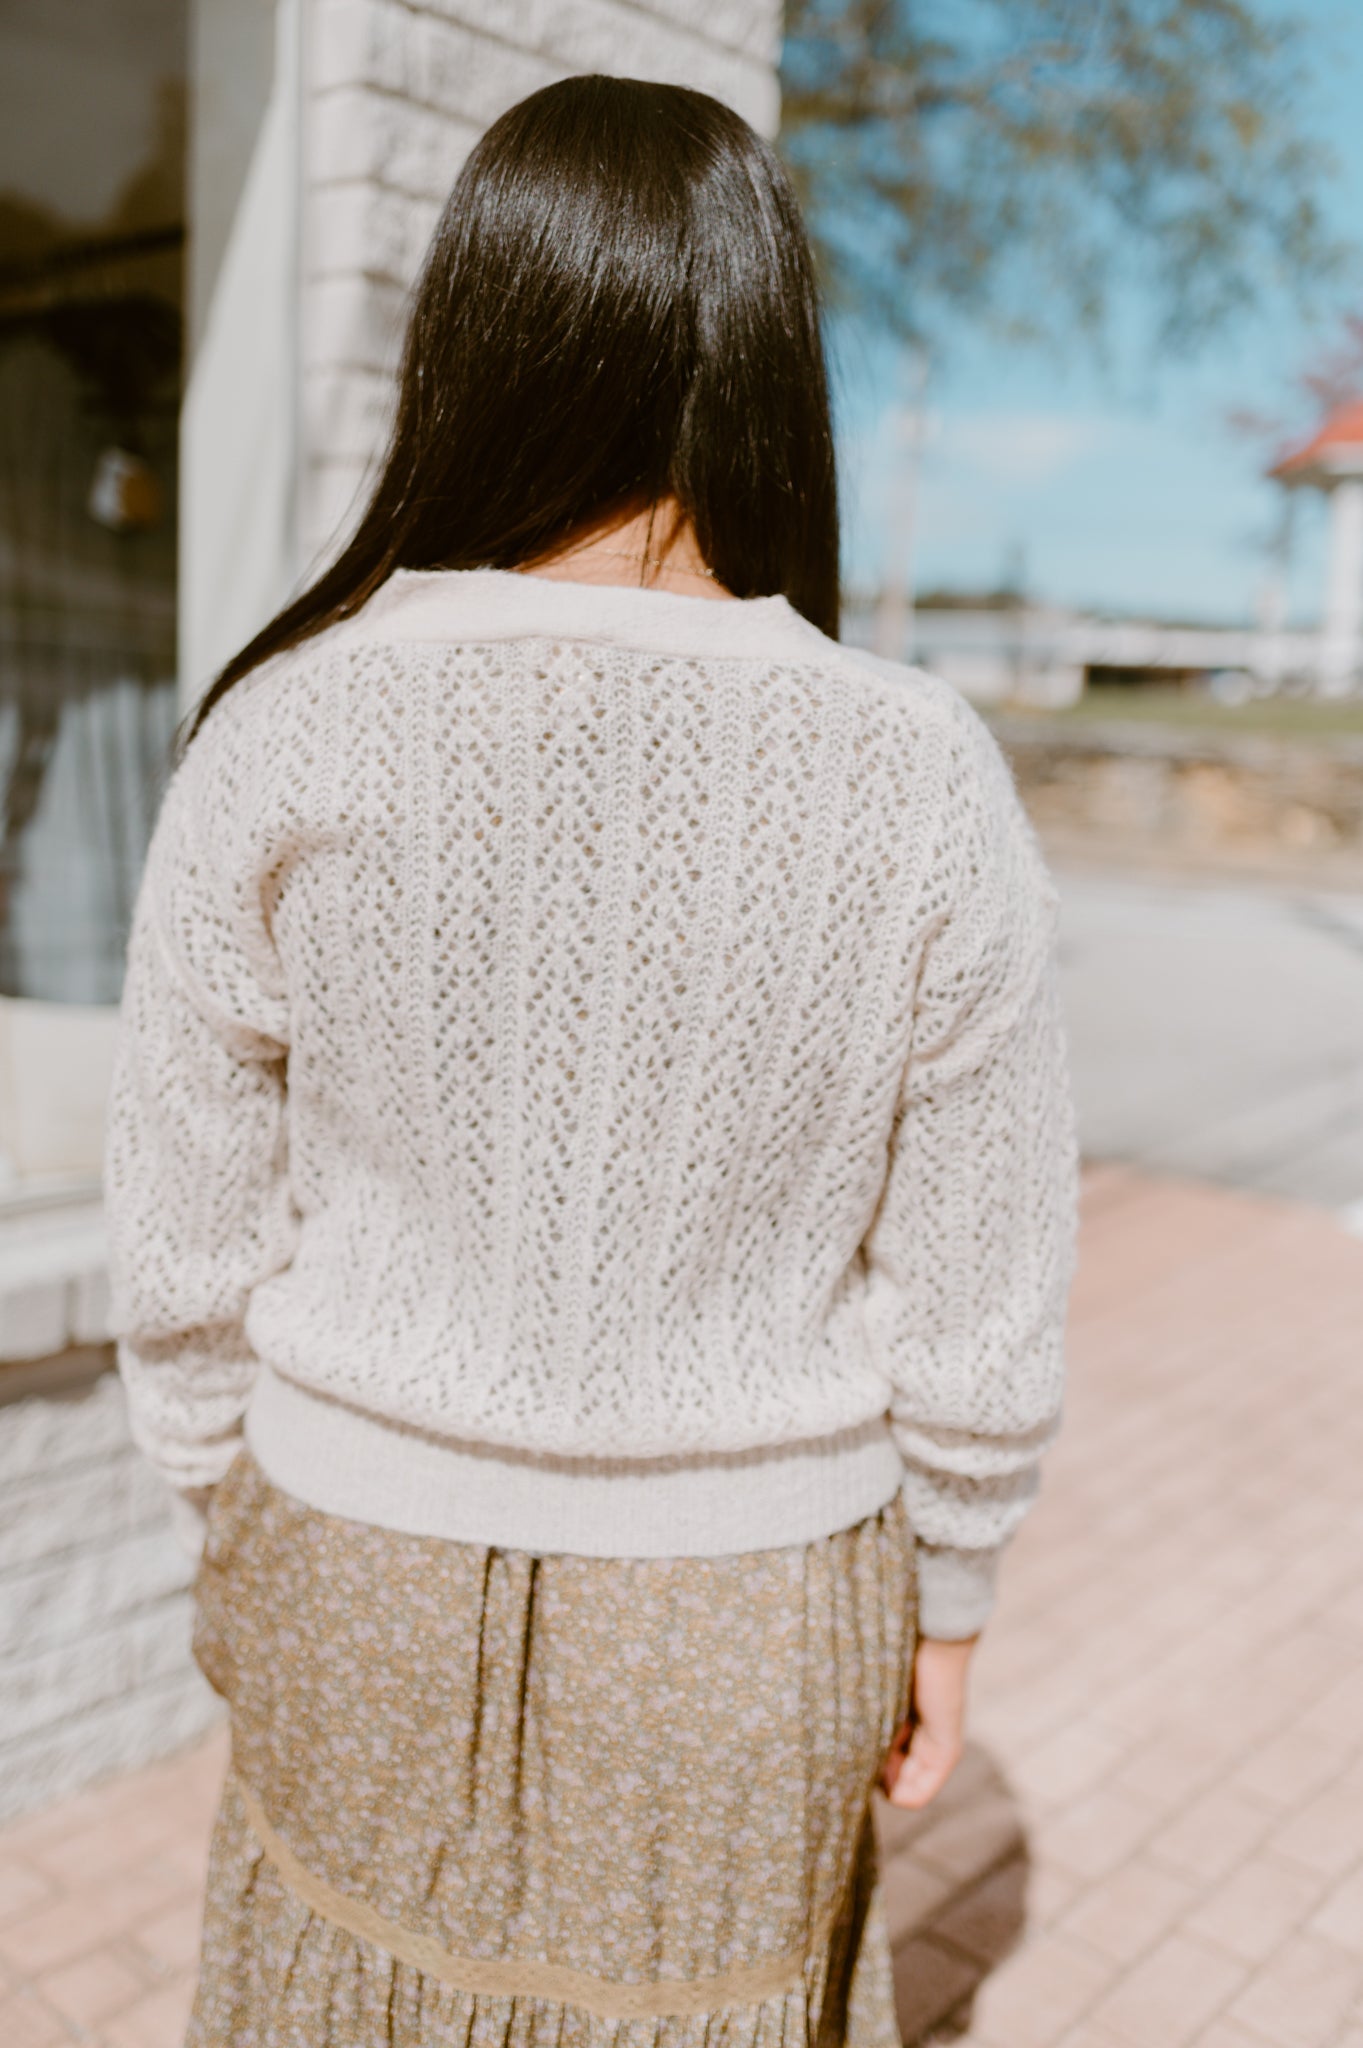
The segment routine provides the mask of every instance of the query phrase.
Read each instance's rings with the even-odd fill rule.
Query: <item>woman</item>
[[[459,177],[415,294],[390,452],[358,530],[335,564],[231,663],[200,705],[160,813],[132,933],[107,1152],[115,1322],[136,1435],[208,1531],[197,1583],[196,1656],[231,1708],[233,1763],[214,1836],[194,2045],[538,2042],[893,2042],[896,2032],[867,1811],[875,1782],[909,1808],[931,1799],[960,1755],[967,1663],[1059,1417],[1074,1153],[1053,964],[1054,894],[1001,757],[978,718],[943,684],[837,644],[837,496],[816,299],[799,214],[773,152],[731,111],[689,90],[584,76],[533,94],[488,131]]]

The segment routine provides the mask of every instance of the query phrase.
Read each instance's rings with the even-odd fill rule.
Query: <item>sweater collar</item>
[[[461,641],[530,637],[586,640],[672,654],[805,659],[834,645],[781,595],[726,601],[631,586],[581,584],[501,570],[397,570],[340,632],[364,640]]]

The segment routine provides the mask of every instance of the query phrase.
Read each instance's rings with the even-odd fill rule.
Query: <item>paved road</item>
[[[1121,1161],[1353,1211],[1363,1229],[1363,898],[1242,884],[1206,885],[1062,871],[1062,956],[1082,1138],[1088,1157]]]

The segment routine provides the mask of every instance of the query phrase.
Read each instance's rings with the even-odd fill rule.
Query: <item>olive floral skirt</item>
[[[199,1984],[185,2048],[807,2048],[897,2048],[889,1958],[877,1887],[869,1798],[887,1742],[904,1714],[918,1600],[915,1543],[900,1501],[851,1529],[810,1544],[735,1556],[638,1560],[543,1556],[405,1535],[314,1511],[273,1487],[244,1450],[213,1497],[197,1592],[195,1657],[231,1709],[232,1765],[213,1836]]]

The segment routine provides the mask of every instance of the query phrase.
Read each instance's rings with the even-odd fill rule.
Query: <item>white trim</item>
[[[301,0],[276,0],[275,76],[187,385],[181,418],[180,685],[185,706],[195,703],[215,671],[281,606],[297,576],[298,288],[300,181]]]

